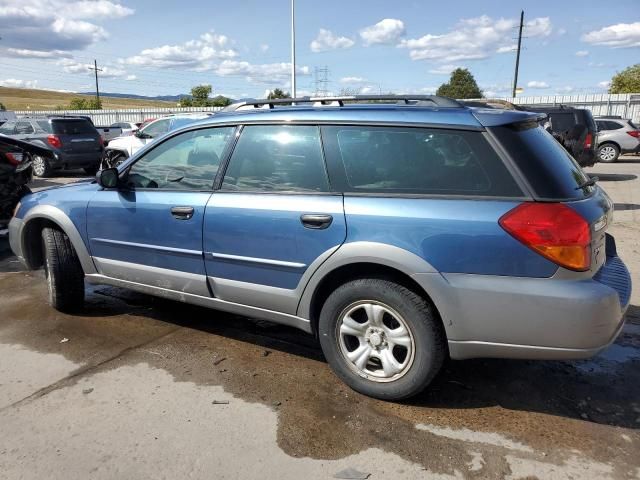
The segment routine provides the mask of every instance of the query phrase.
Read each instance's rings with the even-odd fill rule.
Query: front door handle
[[[194,208],[185,206],[177,206],[171,208],[171,213],[174,218],[181,220],[188,220],[192,218],[194,213]]]
[[[301,222],[305,228],[314,229],[326,229],[331,225],[333,218],[331,215],[325,214],[303,214],[300,218]]]

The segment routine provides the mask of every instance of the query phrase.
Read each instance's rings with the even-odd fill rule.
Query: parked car
[[[127,136],[131,135],[139,129],[140,124],[131,122],[117,122],[113,124],[112,123],[111,128],[120,128],[121,132],[120,136]]]
[[[9,221],[20,199],[30,191],[27,185],[31,180],[32,176],[31,155],[39,155],[45,157],[53,156],[51,150],[9,137],[0,134],[0,227],[3,228]]]
[[[549,106],[536,104],[534,105],[518,105],[517,109],[533,112],[539,112],[547,114],[548,120],[546,127],[553,135],[574,157],[577,162],[583,167],[593,166],[598,160],[596,153],[597,137],[597,127],[592,114],[590,110],[570,107],[563,105],[555,105]]]
[[[143,147],[168,132],[185,125],[210,117],[212,114],[204,113],[197,113],[195,114],[181,114],[171,115],[154,120],[143,126],[132,135],[119,138],[113,141],[107,146],[102,164],[102,168],[116,167]]]
[[[640,128],[628,119],[614,118],[596,117],[596,122],[598,130],[597,155],[600,162],[611,163],[616,161],[620,154],[629,153],[636,153],[640,152]]]
[[[14,112],[5,110],[0,110],[0,126],[10,120],[15,120],[16,116]]]
[[[93,174],[97,171],[103,150],[103,144],[100,135],[91,123],[83,117],[29,117],[7,122],[0,127],[0,133],[51,150],[54,155],[48,157],[37,154],[33,156],[32,163],[34,176],[43,177],[50,176],[56,169],[82,168],[88,173]]]
[[[591,357],[607,347],[621,331],[631,292],[630,276],[607,229],[612,220],[612,201],[538,122],[539,114],[469,108],[444,97],[358,97],[297,99],[295,107],[274,99],[234,106],[211,118],[174,131],[142,149],[118,167],[100,171],[96,181],[25,196],[9,226],[11,248],[30,270],[44,266],[51,304],[62,311],[81,308],[85,281],[123,287],[167,298],[282,323],[316,335],[331,367],[354,390],[386,400],[410,397],[425,388],[440,370],[446,356],[456,359],[480,357],[567,359]]]

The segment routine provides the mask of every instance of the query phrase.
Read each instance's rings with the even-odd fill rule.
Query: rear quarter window
[[[332,169],[331,180],[336,189],[348,192],[391,194],[422,194],[503,197],[522,197],[523,193],[501,159],[480,132],[405,127],[333,126],[323,127],[322,131],[327,159]]]
[[[53,133],[65,135],[86,134],[95,134],[97,133],[93,125],[88,121],[83,119],[65,120],[52,120]]]
[[[490,132],[494,135],[516,164],[539,198],[545,199],[564,200],[581,199],[591,194],[593,187],[579,187],[585,182],[590,180],[573,158],[552,135],[539,126],[535,121],[489,128]]]
[[[39,128],[48,133],[52,133],[52,128],[50,123],[46,120],[39,120],[36,122],[39,127]]]

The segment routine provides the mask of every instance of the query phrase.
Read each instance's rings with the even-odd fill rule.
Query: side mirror
[[[109,168],[107,169],[98,171],[97,176],[96,175],[98,184],[104,188],[112,189],[117,187],[119,182],[119,177],[117,168]]]

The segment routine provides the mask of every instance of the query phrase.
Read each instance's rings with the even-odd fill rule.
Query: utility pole
[[[96,92],[97,105],[99,108],[100,104],[99,84],[98,82],[98,72],[103,70],[97,67],[97,60],[94,59],[94,67],[88,67],[89,70],[93,70],[95,74]]]
[[[295,0],[291,0],[291,85],[292,89],[291,94],[292,98],[296,98],[296,71],[295,48]]]
[[[328,96],[329,72],[329,68],[326,66],[322,67],[315,67],[314,74],[315,92],[315,96],[320,97]]]
[[[521,47],[522,37],[524,18],[524,10],[521,11],[519,30],[517,50],[516,59],[514,80],[513,84],[513,88],[512,97],[516,98],[516,92],[518,80],[519,65],[520,59]]]

